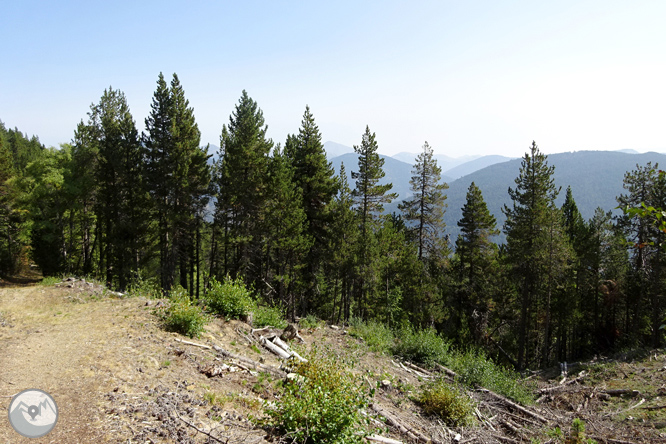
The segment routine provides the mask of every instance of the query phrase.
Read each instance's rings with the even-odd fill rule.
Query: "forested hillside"
[[[244,90],[226,122],[220,122],[221,136],[215,163],[202,143],[195,115],[177,75],[168,80],[160,73],[147,119],[137,124],[122,90],[106,89],[73,131],[72,142],[50,149],[16,130],[0,129],[0,272],[8,275],[33,262],[47,275],[75,274],[97,277],[119,291],[150,284],[165,294],[186,292],[195,301],[226,277],[242,280],[261,300],[291,318],[313,315],[338,323],[356,318],[382,323],[391,328],[433,328],[455,343],[483,348],[496,359],[520,369],[541,367],[627,346],[660,346],[664,336],[659,328],[666,314],[664,234],[646,219],[610,212],[616,205],[666,207],[666,181],[646,155],[583,152],[544,156],[534,141],[522,159],[497,164],[446,185],[432,148],[425,142],[409,177],[393,175],[389,160],[379,156],[376,134],[368,127],[359,128],[359,141],[338,175],[326,156],[314,111],[306,106],[301,120],[284,142],[266,137],[267,124],[259,105]],[[492,241],[500,232],[506,241],[500,247]],[[397,192],[408,194],[409,198],[398,203]]]
[[[650,162],[654,165],[666,165],[666,155],[658,153],[646,153],[642,154],[604,151],[580,151],[566,153],[550,154],[547,161],[555,167],[554,174],[555,185],[563,190],[556,199],[556,205],[561,206],[564,202],[566,188],[571,187],[578,208],[583,218],[587,220],[593,217],[597,208],[607,211],[613,210],[618,206],[617,197],[624,192],[623,181],[625,173]],[[481,189],[490,211],[497,219],[499,227],[504,224],[505,218],[501,208],[510,203],[510,197],[507,192],[508,188],[513,186],[521,165],[521,158],[508,161],[495,164],[475,172],[449,183],[448,204],[445,221],[454,238],[460,233],[455,223],[460,219],[468,187],[473,182]],[[503,241],[505,237],[501,236],[497,240]],[[619,210],[615,210],[613,214],[619,214]]]

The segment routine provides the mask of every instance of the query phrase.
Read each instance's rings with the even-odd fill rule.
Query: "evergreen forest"
[[[195,116],[177,74],[168,79],[159,74],[149,114],[142,126],[134,120],[124,93],[109,87],[74,129],[71,142],[56,148],[45,148],[38,139],[0,124],[0,275],[9,276],[34,263],[45,276],[77,275],[95,277],[120,292],[148,283],[165,295],[184,289],[193,301],[202,297],[210,286],[227,278],[241,279],[263,304],[278,308],[289,320],[310,315],[339,324],[355,319],[382,323],[392,329],[431,328],[461,347],[482,348],[492,357],[519,370],[541,368],[625,348],[662,346],[666,301],[666,234],[650,220],[632,211],[615,216],[611,208],[598,208],[590,220],[583,220],[570,189],[562,190],[554,185],[554,170],[535,142],[529,146],[514,185],[507,190],[512,202],[502,208],[507,222],[499,227],[477,185],[471,183],[453,239],[444,223],[447,186],[427,141],[414,161],[410,183],[412,195],[389,214],[384,208],[397,198],[390,184],[380,183],[384,173],[375,133],[369,128],[359,129],[356,164],[344,165],[339,175],[327,160],[314,111],[306,106],[301,121],[284,141],[275,142],[267,137],[267,126],[260,106],[244,90],[225,124],[221,122],[220,150],[214,162],[202,142]],[[666,179],[652,163],[627,172],[617,206],[666,208]],[[566,194],[562,207],[554,205],[559,193]],[[506,241],[499,245],[491,240],[501,232]]]

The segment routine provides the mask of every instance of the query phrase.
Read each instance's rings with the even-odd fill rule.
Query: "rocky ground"
[[[48,391],[57,402],[60,416],[55,429],[43,439],[29,440],[13,432],[6,417],[0,420],[0,442],[100,443],[266,443],[268,434],[251,420],[261,416],[263,403],[278,400],[282,361],[260,345],[250,326],[239,321],[214,320],[199,339],[193,340],[162,330],[155,312],[168,302],[129,297],[110,292],[94,282],[71,280],[46,287],[26,279],[0,283],[0,411],[7,408],[13,395],[29,387]],[[447,427],[441,420],[425,415],[410,397],[421,385],[439,373],[446,378],[446,369],[424,369],[370,352],[363,342],[334,326],[300,330],[306,345],[292,344],[303,355],[314,344],[324,346],[354,365],[354,369],[369,387],[378,387],[368,413],[381,428],[380,435],[403,442],[461,443],[524,442],[563,442],[554,431],[559,427],[567,437],[575,417],[585,421],[588,436],[602,443],[666,443],[666,351],[660,350],[572,366],[564,377],[559,370],[530,377],[538,401],[532,406],[519,406],[480,388],[468,392],[476,403],[476,426],[463,428]]]

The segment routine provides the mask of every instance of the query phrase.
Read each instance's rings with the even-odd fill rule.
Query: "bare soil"
[[[7,409],[13,395],[25,389],[39,388],[51,394],[59,407],[59,420],[53,431],[43,439],[31,440],[14,433],[4,413],[0,419],[0,443],[42,442],[47,443],[268,443],[267,432],[255,426],[250,417],[261,417],[263,402],[279,400],[279,378],[246,368],[242,363],[219,355],[215,350],[188,344],[182,340],[218,347],[278,369],[282,362],[260,346],[251,334],[251,326],[239,321],[215,320],[207,326],[204,334],[195,341],[163,330],[155,313],[165,301],[121,297],[92,282],[70,281],[53,286],[39,286],[31,276],[0,284],[0,411]],[[425,415],[411,397],[428,378],[437,376],[433,370],[418,371],[392,358],[370,352],[363,342],[346,334],[342,328],[323,326],[299,331],[308,345],[296,346],[303,355],[314,343],[325,347],[351,365],[368,387],[378,387],[372,405],[412,431],[408,433],[381,423],[381,435],[405,442],[461,443],[526,442],[564,442],[553,437],[558,426],[567,437],[574,417],[586,421],[587,435],[602,443],[666,443],[666,351],[658,350],[614,361],[585,363],[571,369],[565,380],[559,371],[532,376],[539,388],[538,401],[526,414],[481,390],[468,393],[477,403],[477,426],[464,428],[448,428],[441,420]],[[622,396],[610,396],[605,392],[615,389],[637,390]],[[545,424],[533,418],[531,412],[546,419]]]

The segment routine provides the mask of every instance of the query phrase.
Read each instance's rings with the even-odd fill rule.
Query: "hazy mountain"
[[[326,152],[327,158],[330,160],[336,157],[346,154],[350,153],[354,153],[354,148],[350,147],[331,141],[324,142],[324,148]]]
[[[643,166],[650,162],[666,165],[666,155],[657,153],[633,154],[605,151],[582,151],[547,155],[548,165],[555,166],[554,177],[556,185],[562,187],[556,203],[560,207],[565,197],[566,187],[570,184],[575,201],[583,217],[587,220],[592,217],[596,208],[600,207],[606,211],[613,210],[617,205],[615,198],[624,192],[622,184],[626,172],[635,169],[637,164]],[[462,208],[465,202],[467,190],[472,181],[480,188],[490,211],[497,219],[498,227],[502,228],[505,218],[501,210],[504,204],[509,205],[511,201],[508,195],[508,187],[515,188],[515,179],[518,175],[522,159],[516,159],[495,164],[453,181],[447,191],[448,208],[445,214],[445,221],[453,243],[459,232],[457,222],[462,216]]]
[[[454,180],[472,173],[479,170],[498,163],[509,161],[514,158],[497,155],[488,155],[467,162],[447,170],[443,170],[443,174],[450,177]]]
[[[454,158],[443,154],[434,154],[434,156],[437,161],[439,167],[441,167],[443,172],[451,169],[480,157],[481,156],[463,156],[458,158]],[[411,165],[415,163],[417,156],[421,153],[402,152],[391,156],[393,158]]]

